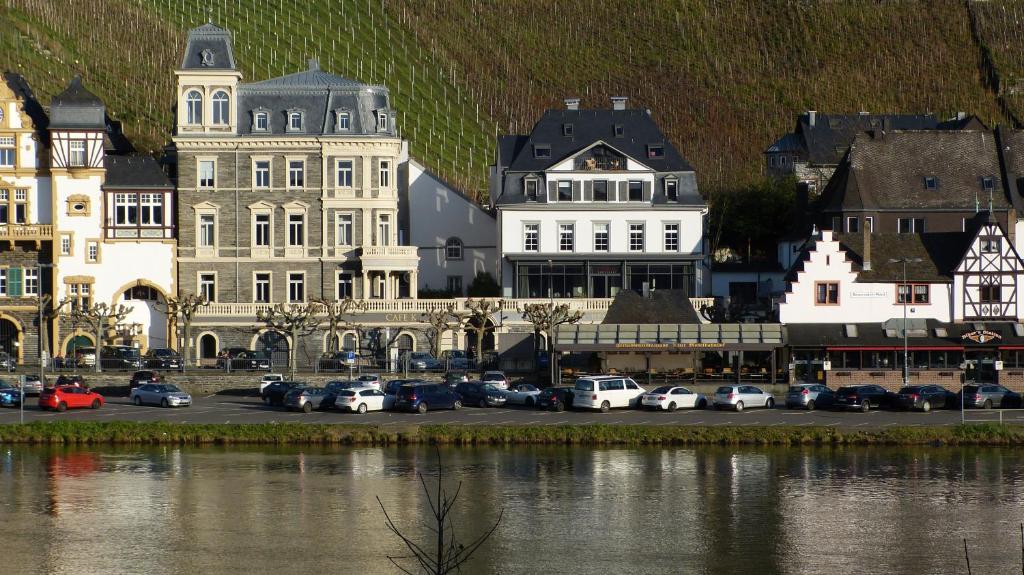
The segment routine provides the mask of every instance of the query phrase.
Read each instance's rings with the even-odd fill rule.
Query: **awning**
[[[688,323],[684,324],[611,324],[565,325],[558,327],[553,347],[556,351],[579,352],[608,351],[631,353],[710,351],[771,350],[784,346],[785,331],[781,324],[711,324]]]

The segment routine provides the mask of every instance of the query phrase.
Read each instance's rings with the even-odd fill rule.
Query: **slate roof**
[[[848,154],[822,194],[820,205],[824,211],[840,211],[852,209],[950,209],[973,210],[977,203],[984,209],[989,205],[989,193],[983,190],[982,183],[984,177],[993,177],[992,209],[1009,209],[1014,205],[1005,192],[1000,169],[998,146],[993,131],[958,131],[924,130],[863,133],[856,135]],[[936,177],[937,189],[926,189],[925,177]]]
[[[998,134],[1007,183],[1007,193],[1016,206],[1024,206],[1024,156],[1024,130],[1011,130],[999,129]],[[1019,208],[1017,213],[1022,213]]]
[[[887,335],[884,322],[874,323],[800,323],[787,325],[787,343],[792,347],[901,347],[903,343],[901,322],[892,322],[893,330]],[[925,329],[915,332],[913,325],[908,324],[908,343],[910,347],[941,347],[962,345],[960,337],[962,327],[954,324],[946,324],[934,319],[917,320],[918,326]],[[936,328],[945,328],[947,333],[946,338],[937,334]],[[847,325],[855,326],[855,336],[848,335]],[[969,332],[972,324],[964,324]]]
[[[105,188],[148,188],[171,189],[173,186],[155,159],[149,156],[141,155],[128,155],[126,156],[105,156],[104,163],[106,170],[106,176],[103,186]]]
[[[838,165],[857,133],[873,129],[896,130],[928,130],[936,128],[938,121],[934,115],[888,114],[830,114],[816,113],[814,125],[810,125],[810,115],[804,112],[798,119],[795,131],[803,140],[808,160],[811,164],[826,165]]]
[[[858,272],[858,282],[870,282],[903,281],[903,263],[889,263],[892,259],[920,259],[921,262],[907,262],[907,281],[938,282],[952,281],[953,273],[974,237],[974,233],[950,232],[917,234],[873,233],[871,237],[871,270],[863,271],[863,234],[837,234],[837,239]]]
[[[648,324],[671,323],[700,323],[700,319],[690,303],[689,297],[685,292],[670,290],[655,290],[646,298],[632,290],[621,290],[615,297],[608,310],[602,323],[607,324]]]
[[[507,167],[510,171],[539,172],[569,157],[599,141],[603,141],[612,147],[659,172],[693,171],[693,167],[681,156],[674,146],[663,134],[648,112],[640,109],[608,110],[585,109],[581,110],[553,109],[545,112],[525,140],[515,140],[511,148],[518,148],[500,169]],[[533,152],[534,144],[551,145],[551,158],[535,158]],[[664,157],[659,159],[647,157],[647,144],[664,145]],[[564,124],[573,124],[572,136],[563,135]],[[616,138],[614,130],[616,125],[623,126],[623,135]],[[504,162],[506,157],[499,158]]]
[[[310,88],[314,89],[334,87],[355,88],[361,88],[365,86],[356,81],[320,70],[318,63],[312,59],[309,64],[309,69],[279,77],[244,85],[249,90],[271,89],[280,88],[285,89],[302,88]]]
[[[232,49],[230,32],[211,23],[208,23],[189,31],[186,47],[181,66],[183,70],[191,69],[208,70],[235,70],[235,62]],[[212,60],[212,65],[203,65],[203,53],[207,49]]]
[[[80,76],[76,75],[65,90],[51,99],[49,129],[95,129],[106,130],[105,113],[105,105],[97,96],[84,87]]]

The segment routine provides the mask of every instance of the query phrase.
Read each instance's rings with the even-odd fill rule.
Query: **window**
[[[254,162],[253,186],[257,188],[270,188],[270,160],[260,160]]]
[[[664,250],[667,252],[675,252],[679,250],[679,223],[666,223],[664,226]]]
[[[256,112],[254,115],[254,125],[253,127],[255,131],[267,131],[269,128],[269,116],[267,112]]]
[[[563,124],[562,130],[564,136],[573,136],[574,131],[574,127],[572,123]]]
[[[378,112],[378,118],[377,116],[378,124],[378,131],[386,131],[388,128],[388,116],[387,112],[382,110]]]
[[[349,112],[337,112],[337,130],[350,130],[350,121],[351,117]]]
[[[12,136],[8,137],[0,137],[0,167],[13,167],[15,164],[15,150],[16,152],[15,138]]]
[[[91,240],[86,242],[86,261],[90,263],[99,263],[99,241]]]
[[[35,296],[39,295],[39,268],[33,268],[24,268],[24,296]]]
[[[629,226],[629,250],[633,252],[640,252],[644,251],[644,223],[631,223]]]
[[[781,156],[778,158],[780,167],[785,167],[787,163],[787,157],[785,156]]]
[[[570,223],[565,224],[559,224],[559,251],[566,252],[570,252],[574,251],[574,224]]]
[[[572,181],[559,181],[557,184],[557,201],[562,202],[572,202]]]
[[[7,290],[8,282],[8,268],[0,268],[0,296],[4,296],[8,295],[8,288]]]
[[[994,189],[994,178],[990,176],[982,177],[982,190],[990,192]]]
[[[609,223],[594,223],[594,251],[598,251],[605,252],[609,251]]]
[[[137,285],[128,289],[123,292],[123,298],[126,300],[151,301],[156,301],[159,299],[159,295],[156,289],[150,286]]]
[[[254,302],[259,303],[269,303],[271,300],[271,274],[268,272],[261,272],[254,275]]]
[[[9,224],[9,212],[10,190],[0,190],[0,224]]]
[[[216,91],[211,98],[212,114],[212,120],[214,125],[225,125],[229,124],[229,105],[228,94],[223,91]]]
[[[865,219],[865,226],[867,230],[870,234],[874,232],[874,220],[873,216],[866,216]]]
[[[458,237],[453,237],[446,240],[445,255],[446,260],[463,260],[463,243]]]
[[[647,145],[647,157],[653,159],[657,159],[664,158],[664,145]]]
[[[897,304],[929,304],[930,286],[927,284],[897,284]]]
[[[304,273],[299,272],[297,273],[293,272],[288,274],[288,292],[289,302],[301,302],[305,300],[304,281]]]
[[[84,310],[91,307],[91,283],[69,283],[67,286],[69,296],[71,300],[70,305],[72,310]]]
[[[390,161],[385,161],[381,160],[379,166],[379,188],[386,188],[390,187]]]
[[[639,181],[630,181],[628,184],[628,201],[634,202],[643,201],[643,183]]]
[[[768,163],[769,167],[775,167],[776,163],[776,158],[774,155],[770,155],[769,157],[768,155]]]
[[[1002,301],[1001,296],[1001,285],[982,285],[980,288],[980,303],[998,303]]]
[[[616,124],[613,128],[613,132],[615,137],[620,137],[624,136],[624,126],[620,124]]]
[[[199,187],[204,188],[213,188],[215,185],[215,165],[214,161],[204,160],[199,162]]]
[[[87,165],[87,157],[86,152],[87,148],[86,141],[82,140],[71,140],[69,143],[69,152],[68,165],[72,167],[83,167]]]
[[[60,254],[63,256],[68,256],[72,255],[72,238],[70,234],[62,233],[60,237]]]
[[[538,159],[549,159],[551,156],[551,150],[550,145],[534,145],[534,157]]]
[[[114,223],[119,226],[132,225],[138,224],[138,195],[134,193],[116,193],[114,196],[114,210],[115,214]]]
[[[665,195],[668,201],[678,201],[678,180],[672,179],[665,179]]]
[[[27,223],[27,213],[28,209],[27,198],[27,190],[23,189],[17,189],[14,193],[14,223],[21,224]]]
[[[925,220],[922,218],[898,218],[898,233],[904,234],[911,233],[924,233],[925,229]]]
[[[924,179],[924,186],[926,190],[936,190],[938,183],[936,176],[926,176]]]
[[[163,194],[157,193],[143,193],[139,195],[140,199],[139,209],[140,217],[140,224],[146,226],[159,226],[163,225],[163,202],[164,198]]]
[[[215,243],[215,216],[212,214],[201,214],[199,220],[199,247],[214,247]]]
[[[263,213],[254,215],[254,240],[253,245],[257,247],[269,247],[271,244],[271,218],[270,214]]]
[[[981,253],[1001,253],[1001,239],[997,237],[983,237],[981,240]]]
[[[203,101],[202,95],[197,91],[190,91],[186,97],[186,123],[190,125],[198,125],[202,124],[203,118],[203,112],[202,108],[203,104],[202,99]]]
[[[446,282],[447,291],[454,296],[461,296],[463,292],[462,283],[462,276],[447,276],[447,284]]]
[[[605,180],[593,181],[593,201],[608,201],[608,181]]]
[[[847,217],[847,233],[858,233],[860,230],[859,221],[859,217]]]
[[[818,305],[839,305],[839,284],[835,282],[815,282],[815,303]]]
[[[343,272],[339,272],[337,276],[337,299],[340,300],[347,298],[354,298],[353,283],[353,274]]]
[[[524,252],[539,252],[539,224],[535,223],[525,223],[523,228],[524,246]]]
[[[216,275],[213,273],[199,273],[198,287],[200,295],[207,301],[212,302],[216,302]]]
[[[305,215],[300,213],[292,213],[288,215],[288,246],[299,247],[305,245],[304,236],[304,227]]]
[[[378,226],[377,245],[382,246],[386,246],[390,245],[391,234],[390,233],[390,214],[380,214],[378,221]]]
[[[300,160],[288,160],[288,186],[291,188],[300,188],[304,187],[304,161]]]
[[[530,179],[526,179],[524,184],[525,188],[525,194],[528,201],[537,201],[538,180],[531,178]]]
[[[353,245],[353,214],[336,214],[336,245],[343,246],[348,246]]]
[[[338,160],[336,164],[336,187],[352,187],[353,183],[353,162],[350,160]]]
[[[303,113],[296,111],[292,111],[288,113],[288,127],[289,131],[301,131],[303,126]]]

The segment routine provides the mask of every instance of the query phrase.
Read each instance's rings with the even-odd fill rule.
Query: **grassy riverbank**
[[[117,422],[72,422],[62,421],[0,426],[0,443],[94,445],[110,444],[245,445],[383,445],[429,443],[452,445],[483,445],[548,444],[605,446],[684,445],[967,445],[1024,446],[1024,426],[990,424],[938,427],[892,427],[880,429],[853,430],[830,427],[742,427],[595,425],[539,426],[491,426],[429,425],[388,428],[367,425],[243,424],[189,424]]]

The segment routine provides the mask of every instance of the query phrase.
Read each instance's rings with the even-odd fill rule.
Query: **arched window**
[[[342,347],[341,345],[343,351],[358,351],[358,339],[355,333],[350,332],[346,333],[342,336]]]
[[[197,91],[191,91],[186,95],[187,112],[187,116],[186,120],[189,125],[198,125],[202,124],[203,114],[203,96]]]
[[[223,91],[218,91],[213,94],[211,99],[213,120],[213,124],[218,125],[227,125],[228,123],[229,105],[227,93]]]
[[[445,249],[446,260],[463,260],[463,242],[457,236],[447,239]]]

